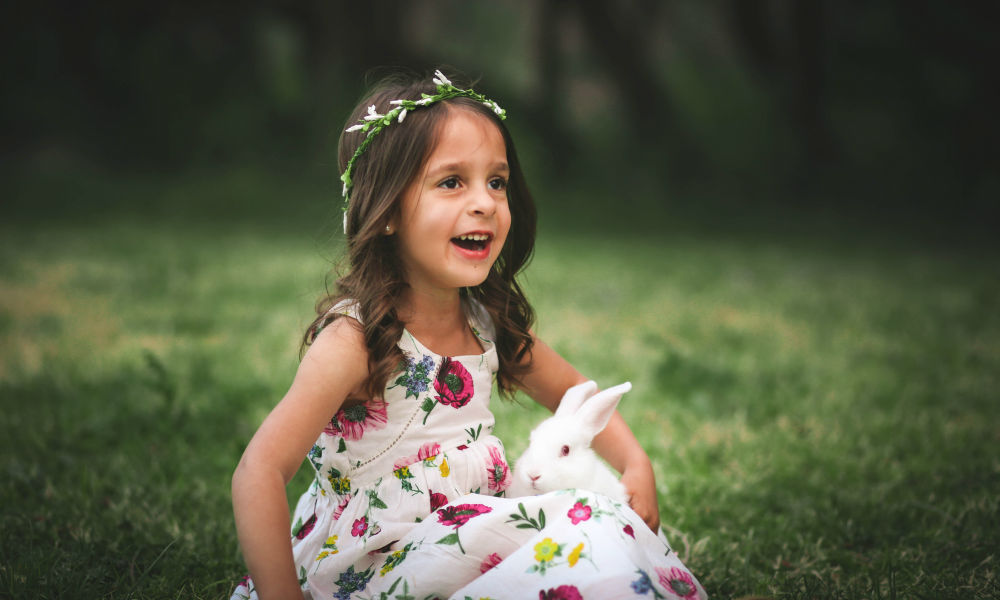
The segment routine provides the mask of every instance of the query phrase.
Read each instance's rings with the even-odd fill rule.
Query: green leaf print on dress
[[[510,514],[510,519],[507,523],[523,521],[514,527],[521,529],[526,529],[530,528],[540,531],[544,528],[546,523],[544,510],[539,508],[538,519],[530,518],[527,514],[524,504],[519,501],[518,506],[520,514],[514,513]]]

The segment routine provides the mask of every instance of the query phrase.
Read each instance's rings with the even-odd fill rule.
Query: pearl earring
[[[385,228],[385,231],[387,235],[390,235],[392,232],[391,225],[387,224]]]

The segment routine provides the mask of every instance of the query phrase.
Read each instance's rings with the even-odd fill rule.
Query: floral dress
[[[307,599],[523,599],[706,598],[705,591],[672,550],[662,532],[653,533],[628,506],[585,490],[569,490],[522,498],[503,497],[513,478],[500,440],[492,435],[495,419],[488,406],[498,365],[491,321],[480,305],[469,305],[470,325],[485,351],[478,355],[447,357],[431,352],[406,330],[398,343],[406,357],[405,369],[387,385],[383,397],[337,411],[307,456],[316,477],[297,503],[292,520],[291,541],[300,583]],[[231,599],[257,598],[249,575],[237,587]],[[354,304],[340,304],[332,310],[358,319]]]

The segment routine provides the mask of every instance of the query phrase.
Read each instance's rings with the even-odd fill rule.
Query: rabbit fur
[[[572,387],[566,391],[554,415],[539,423],[531,433],[528,447],[515,463],[513,481],[507,492],[508,497],[528,496],[569,488],[585,489],[603,494],[617,501],[628,502],[628,497],[625,488],[619,479],[591,448],[592,439],[605,428],[623,394],[631,390],[631,384],[627,382],[600,392],[595,381],[588,381]]]

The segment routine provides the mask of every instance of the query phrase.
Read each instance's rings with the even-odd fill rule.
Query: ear
[[[598,389],[596,382],[592,381],[587,381],[569,388],[564,394],[555,412],[556,415],[563,416],[567,416],[572,415],[578,411],[585,401],[596,393]]]
[[[629,381],[596,394],[586,401],[577,413],[577,418],[581,423],[582,428],[586,431],[589,437],[594,437],[606,427],[616,408],[623,394],[632,389]]]

